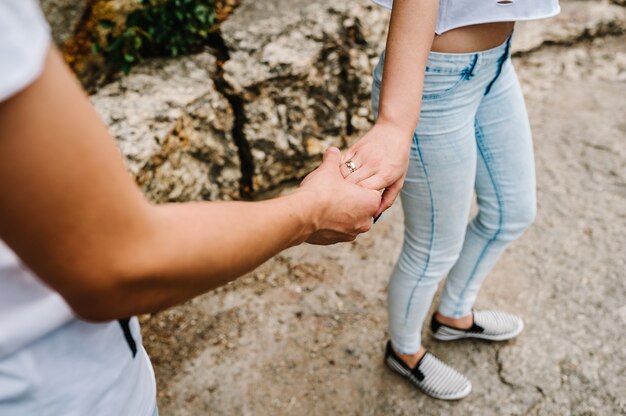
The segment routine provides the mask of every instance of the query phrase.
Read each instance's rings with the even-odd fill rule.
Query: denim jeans
[[[536,210],[535,173],[531,133],[522,93],[509,54],[510,39],[499,47],[478,53],[456,54],[430,53],[426,69],[420,117],[410,148],[410,163],[401,196],[405,219],[403,247],[392,274],[388,291],[388,305],[390,336],[395,349],[400,353],[411,354],[420,348],[422,327],[440,280],[448,275],[438,309],[443,315],[456,318],[468,315],[471,311],[481,284],[507,246],[522,234],[534,219]],[[374,73],[373,97],[374,111],[377,116],[384,57],[384,51]],[[467,225],[474,190],[477,196],[478,213]]]

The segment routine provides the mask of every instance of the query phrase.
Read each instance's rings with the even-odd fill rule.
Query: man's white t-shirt
[[[59,294],[48,287],[28,269],[5,243],[0,239],[0,416],[87,415],[152,415],[156,405],[156,388],[154,374],[148,357],[142,345],[139,325],[136,319],[94,324],[79,319]],[[0,0],[0,102],[8,99],[30,85],[41,73],[50,42],[49,29],[35,0]]]

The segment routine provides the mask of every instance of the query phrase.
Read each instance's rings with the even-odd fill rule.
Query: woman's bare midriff
[[[503,43],[511,33],[514,26],[514,22],[499,22],[497,23],[488,23],[463,27],[454,29],[435,37],[431,49],[434,52],[449,53],[469,53],[482,51],[497,47]]]

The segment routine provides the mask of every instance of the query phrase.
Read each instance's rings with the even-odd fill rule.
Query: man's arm
[[[44,72],[32,85],[0,105],[0,183],[3,189],[0,204],[0,236],[38,276],[63,296],[79,315],[90,320],[108,320],[161,309],[178,303],[227,282],[257,266],[279,251],[306,240],[322,244],[350,240],[370,227],[372,216],[380,202],[379,194],[344,181],[339,171],[340,155],[336,148],[327,152],[323,165],[306,179],[301,188],[290,196],[263,202],[204,202],[155,206],[147,202],[129,176],[114,142],[55,49],[48,53]]]
[[[353,160],[357,168],[352,174],[343,166],[342,171],[349,181],[370,189],[385,189],[378,214],[389,208],[401,190],[408,165],[411,139],[419,118],[425,69],[429,54],[435,34],[435,27],[438,10],[438,0],[394,0],[386,46],[382,85],[379,100],[379,114],[374,127],[344,153],[343,161]]]

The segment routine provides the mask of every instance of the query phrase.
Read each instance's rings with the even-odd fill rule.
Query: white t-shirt
[[[156,387],[152,367],[141,342],[140,329],[136,317],[129,320],[95,324],[84,321],[75,316],[61,296],[49,288],[28,269],[5,243],[0,240],[0,415],[40,416],[45,415],[137,415],[144,416],[152,415],[156,404]],[[0,102],[8,99],[32,83],[41,72],[50,41],[49,29],[35,0],[0,0]]]
[[[439,0],[439,10],[435,33],[439,35],[445,32],[456,28],[483,23],[503,22],[542,19],[554,16],[560,12],[559,0]],[[393,0],[372,0],[377,4],[389,9],[392,8]]]

